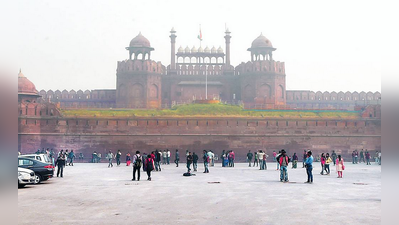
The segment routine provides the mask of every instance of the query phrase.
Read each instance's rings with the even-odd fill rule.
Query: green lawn
[[[145,110],[137,109],[125,110],[111,109],[107,110],[103,109],[99,110],[95,109],[87,109],[61,110],[62,115],[66,117],[122,117],[191,117],[237,117],[257,117],[280,118],[330,118],[351,119],[355,119],[359,118],[359,112],[331,111],[306,111],[284,110],[267,110],[263,111],[257,110],[244,110],[241,106],[236,106],[220,104],[191,104],[189,105],[184,105],[172,108],[173,109],[151,110]]]

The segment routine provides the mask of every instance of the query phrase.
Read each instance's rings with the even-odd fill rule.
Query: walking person
[[[263,157],[265,153],[264,154],[262,150],[258,150],[258,154],[259,162],[260,170],[264,170]]]
[[[355,151],[353,151],[352,154],[352,164],[355,164]]]
[[[378,150],[377,152],[376,150],[375,155],[375,159],[374,157],[375,161],[374,159],[375,164],[379,164]]]
[[[210,161],[210,166],[212,166],[213,168],[214,164],[214,156],[215,156],[212,150],[209,150],[207,154],[208,154]]]
[[[247,154],[247,162],[249,163],[249,167],[251,167],[252,157],[253,159],[253,152],[252,154],[250,149]]]
[[[145,164],[145,170],[147,173],[148,179],[146,180],[151,181],[151,173],[154,169],[155,165],[154,164],[154,160],[151,156],[151,155],[150,153],[147,157]]]
[[[231,150],[227,152],[228,163],[228,167],[232,167],[232,159]]]
[[[191,170],[191,165],[193,162],[193,156],[191,152],[190,151],[186,159],[187,166],[188,172],[188,174]]]
[[[342,160],[341,155],[338,155],[338,157],[336,161],[336,168],[338,175],[337,179],[338,178],[342,178],[342,172],[345,168],[343,158]]]
[[[108,153],[106,156],[106,157],[109,161],[108,168],[111,167],[113,167],[112,161],[114,157],[114,155],[111,151],[110,149]]]
[[[225,150],[223,150],[221,156],[222,163],[222,167],[225,167],[226,166],[225,161],[226,156],[225,153],[226,155]]]
[[[276,162],[277,153],[274,151],[273,152],[273,162]]]
[[[101,163],[102,155],[103,154],[99,153],[97,155],[97,161],[95,162],[100,163]]]
[[[359,162],[362,163],[363,162],[364,164],[365,161],[363,148],[360,152],[360,157]]]
[[[358,164],[358,152],[356,148],[355,153],[355,164]]]
[[[366,148],[365,155],[366,161],[366,165],[371,165],[370,160],[371,157],[370,154]]]
[[[235,154],[233,150],[232,149],[230,153],[231,157],[231,167],[234,167]]]
[[[92,163],[96,163],[97,161],[97,154],[95,150],[92,154]]]
[[[280,170],[280,165],[278,160],[277,159],[278,158],[279,158],[282,153],[281,154],[281,149],[276,156],[276,157],[276,161],[275,161],[277,165],[277,169],[275,170]]]
[[[203,154],[204,152],[203,157],[205,170],[204,173],[209,173],[209,164],[210,160],[209,155],[208,155],[206,150],[203,150]]]
[[[156,149],[154,156],[155,154],[155,170],[157,171],[161,171],[161,164],[160,166],[162,156],[162,152],[161,152],[157,150]]]
[[[120,166],[120,159],[122,154],[120,150],[118,150],[116,156],[117,167],[118,166]]]
[[[169,166],[170,162],[171,153],[169,149],[167,149],[167,163]]]
[[[69,166],[73,166],[73,160],[75,159],[75,155],[73,150],[72,149],[68,156],[69,160]]]
[[[295,152],[294,155],[292,157],[292,168],[296,169],[297,167],[298,157]]]
[[[331,155],[333,163],[334,163],[334,167],[336,165],[336,161],[337,155],[335,152],[335,150],[333,150]]]
[[[304,183],[313,183],[313,176],[312,172],[313,166],[312,167],[313,161],[313,159],[312,152],[310,151],[307,152],[307,157],[305,161],[305,165],[307,174],[307,182]]]
[[[198,156],[194,151],[193,153],[193,167],[194,171],[197,171],[198,163],[197,165],[199,157]]]
[[[331,156],[330,158],[329,153],[326,153],[325,159],[325,163],[324,168],[325,166],[326,175],[330,175],[330,164],[332,161]]]
[[[257,167],[258,165],[259,167],[259,161],[258,152],[255,152],[254,159],[253,167],[255,167],[255,163]]]
[[[283,148],[280,152],[282,152],[276,158],[276,159],[280,166],[280,182],[288,182],[288,173],[287,168],[289,164],[290,160],[288,156],[287,157],[286,152]]]
[[[137,172],[137,181],[141,180],[140,179],[140,170],[142,165],[142,161],[143,161],[141,156],[140,155],[140,151],[136,151],[136,153],[133,157],[133,177],[132,181],[135,181],[136,179],[135,174],[136,176],[136,170]]]
[[[57,177],[59,177],[59,174],[62,178],[63,176],[63,171],[65,164],[65,158],[64,154],[59,154],[59,155],[55,163],[55,166],[57,166]]]
[[[321,156],[320,160],[322,169],[320,173],[322,175],[324,175],[325,163],[325,156],[323,152],[321,155]]]
[[[126,166],[130,166],[131,162],[131,157],[130,153],[127,153],[126,156]]]
[[[65,151],[64,157],[65,155],[65,166],[68,166],[68,163],[67,163],[69,159],[69,153],[67,148]]]
[[[179,158],[180,160],[179,155],[178,149],[176,149],[175,156],[175,163],[177,168],[179,165]]]
[[[164,166],[167,162],[167,154],[166,150],[163,150],[162,153],[162,163]]]
[[[268,156],[266,153],[266,151],[263,155],[263,169],[266,170],[267,170],[267,164],[266,163]]]

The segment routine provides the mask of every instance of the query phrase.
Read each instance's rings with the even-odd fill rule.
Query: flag
[[[199,34],[197,37],[201,42],[202,40],[202,34],[201,29],[200,27]]]

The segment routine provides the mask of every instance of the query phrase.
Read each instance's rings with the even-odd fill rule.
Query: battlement
[[[311,91],[305,91],[287,90],[286,95],[287,93],[287,102],[290,101],[294,102],[301,101],[330,101],[343,102],[366,101],[374,101],[379,102],[381,99],[381,93],[377,92],[373,93],[373,92],[351,92],[347,91],[345,93],[341,91],[337,93],[334,91],[330,93],[326,91],[324,92],[319,91],[315,92]]]
[[[165,66],[162,65],[161,62],[157,62],[150,60],[126,60],[122,61],[118,61],[117,64],[117,73],[136,73],[145,72],[154,73],[165,74],[166,71]]]
[[[174,73],[172,74],[181,75],[216,75],[233,74],[234,70],[234,66],[224,65],[193,65],[177,64],[176,66],[176,70],[172,72]],[[171,71],[170,66],[168,66],[167,69],[168,70],[168,74],[171,74],[172,70]]]
[[[247,73],[257,73],[255,72],[263,73],[268,72],[278,74],[285,75],[285,63],[283,62],[271,60],[264,60],[260,61],[255,61],[251,62],[249,61],[246,63],[243,62],[239,65],[235,67],[235,75],[239,75]]]

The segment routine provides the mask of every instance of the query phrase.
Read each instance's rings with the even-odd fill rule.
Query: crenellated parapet
[[[118,61],[117,66],[117,73],[140,73],[145,72],[154,73],[165,74],[166,72],[166,68],[160,63],[162,62],[156,62],[152,60],[126,60],[122,61]]]
[[[204,65],[185,65],[177,64],[173,74],[180,75],[215,75],[232,74],[234,71],[234,67],[229,65],[208,65],[210,64]],[[167,66],[168,73],[168,75],[171,70],[170,71],[170,66]]]
[[[326,92],[316,91],[318,92],[311,91],[291,90],[287,90],[287,101],[343,101],[371,101],[375,100],[376,101],[381,100],[381,92],[359,92],[361,93],[355,92],[348,92],[350,91],[344,92],[341,91],[337,93],[336,91],[330,92],[324,91]]]
[[[264,60],[260,61],[255,61],[251,62],[249,61],[246,63],[243,62],[239,65],[235,67],[235,74],[238,75],[248,73],[258,73],[256,72],[263,73],[273,73],[278,74],[285,75],[285,64],[284,62],[269,60]]]

